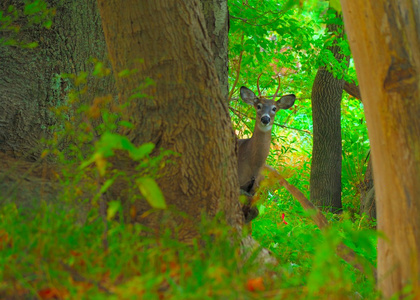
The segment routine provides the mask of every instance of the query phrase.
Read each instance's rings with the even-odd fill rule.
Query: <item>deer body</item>
[[[248,139],[242,139],[238,140],[238,172],[240,187],[247,192],[253,194],[258,183],[257,177],[259,177],[260,171],[264,164],[269,153],[271,140],[271,130],[267,132],[260,131],[256,125],[252,137]]]
[[[240,92],[241,97],[248,105],[253,105],[256,111],[256,122],[252,137],[248,139],[242,139],[238,140],[238,172],[239,182],[241,190],[253,195],[261,180],[260,172],[265,163],[270,149],[272,128],[277,110],[290,108],[294,103],[296,97],[292,94],[286,95],[275,101],[276,94],[273,100],[258,97],[249,89],[245,87],[241,87]],[[247,219],[246,213],[245,218]]]

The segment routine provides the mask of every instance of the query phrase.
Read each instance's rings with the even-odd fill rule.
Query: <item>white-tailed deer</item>
[[[260,96],[258,97],[248,88],[242,86],[240,89],[240,95],[244,102],[254,106],[256,113],[256,122],[252,137],[248,139],[242,139],[238,140],[238,172],[240,188],[247,193],[253,195],[261,180],[260,172],[265,163],[270,150],[271,138],[271,133],[276,113],[281,109],[287,109],[293,106],[296,98],[294,94],[282,96],[278,101],[275,101],[279,87],[274,95],[273,99],[267,99]],[[258,211],[254,208],[251,212],[251,203],[247,203],[243,206],[246,222],[250,221],[258,215]],[[260,93],[259,88],[257,83],[258,92]]]

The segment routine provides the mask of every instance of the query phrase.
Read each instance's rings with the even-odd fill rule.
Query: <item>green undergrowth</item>
[[[148,231],[137,224],[124,224],[124,222],[108,221],[107,250],[103,246],[103,223],[96,209],[90,211],[85,222],[79,222],[77,211],[58,209],[53,205],[45,205],[32,213],[29,217],[21,214],[13,203],[0,208],[0,298],[59,299],[238,299],[242,298],[257,299],[258,295],[247,287],[247,281],[256,270],[256,266],[251,263],[241,264],[237,245],[229,239],[229,231],[213,224],[202,225],[203,239],[188,245],[179,242],[171,237],[172,233],[168,232],[158,238],[146,237],[143,233]]]
[[[372,228],[373,224],[365,218],[357,216],[357,219],[352,219],[353,215],[346,212],[340,215],[326,214],[330,226],[326,229],[320,230],[311,219],[311,212],[305,212],[298,202],[285,191],[281,191],[277,194],[269,194],[265,195],[269,200],[259,206],[260,216],[252,222],[252,232],[254,237],[265,247],[273,252],[280,262],[283,278],[280,288],[291,291],[292,299],[323,299],[328,296],[337,299],[377,299],[378,295],[375,288],[376,283],[373,272],[376,266],[376,246],[377,234]],[[357,263],[363,267],[364,271],[362,272],[355,268],[352,263],[346,262],[337,255],[337,246],[342,243],[358,254]]]
[[[239,242],[232,242],[231,230],[217,222],[204,222],[199,228],[204,237],[188,245],[178,242],[169,231],[157,238],[144,235],[148,230],[138,224],[129,224],[114,220],[107,220],[108,231],[106,236],[108,247],[104,248],[104,222],[97,210],[92,208],[82,222],[77,209],[63,209],[62,205],[46,204],[29,214],[20,212],[14,204],[3,205],[0,212],[0,298],[35,299],[263,299],[324,299],[328,297],[335,299],[376,299],[374,278],[370,271],[361,272],[338,257],[335,250],[341,241],[354,250],[360,257],[360,263],[368,270],[375,265],[375,246],[376,234],[366,228],[361,228],[344,216],[327,216],[332,225],[330,229],[321,231],[314,225],[310,218],[292,199],[280,201],[277,195],[260,207],[261,214],[252,224],[254,237],[277,258],[279,265],[261,272],[260,267],[252,258],[244,263],[239,250]]]

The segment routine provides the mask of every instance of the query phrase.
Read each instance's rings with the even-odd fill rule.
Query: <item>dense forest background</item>
[[[9,299],[137,298],[154,299],[367,299],[415,297],[419,295],[419,270],[418,197],[420,125],[419,60],[418,1],[382,4],[360,1],[223,0],[170,2],[126,0],[123,5],[118,1],[6,0],[0,6],[0,296]],[[242,85],[269,98],[293,93],[298,98],[293,106],[276,114],[264,181],[251,201],[260,214],[251,223],[245,224],[238,182],[236,138],[252,137],[256,110],[242,101],[238,91]]]

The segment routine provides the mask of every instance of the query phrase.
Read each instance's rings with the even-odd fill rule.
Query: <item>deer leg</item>
[[[245,204],[242,205],[242,209],[244,216],[245,220],[245,224],[247,224],[249,223],[258,216],[259,213],[258,208],[252,205],[252,201],[253,195],[250,194],[243,190],[241,190],[241,195],[243,195],[246,197],[246,201]]]
[[[252,199],[255,193],[256,189],[256,181],[257,180],[253,179],[252,180],[241,188],[240,193],[240,194],[245,196],[246,200],[244,204],[243,203],[242,208],[244,215],[246,224],[249,223],[258,216],[259,212],[257,208],[256,207],[252,205]]]

